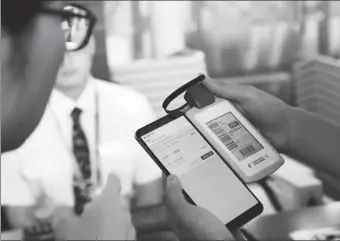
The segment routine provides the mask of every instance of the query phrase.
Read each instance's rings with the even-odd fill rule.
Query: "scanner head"
[[[187,89],[186,94],[185,92],[184,98],[188,104],[192,107],[195,107],[199,109],[203,108],[215,102],[215,98],[214,95],[201,83],[197,83],[199,84],[194,85]]]

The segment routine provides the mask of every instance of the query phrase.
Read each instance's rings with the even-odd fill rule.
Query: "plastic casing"
[[[234,105],[227,100],[216,98],[214,103],[201,109],[191,108],[184,113],[186,117],[211,144],[224,160],[239,176],[244,183],[250,183],[258,181],[266,177],[276,171],[284,164],[284,160],[280,154],[275,149],[242,114]],[[237,160],[235,156],[226,147],[207,126],[206,123],[212,120],[228,113],[231,112],[264,148],[241,161]],[[248,166],[248,164],[262,157],[266,159],[259,164]]]

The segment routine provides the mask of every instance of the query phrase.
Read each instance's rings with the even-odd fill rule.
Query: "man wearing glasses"
[[[2,204],[8,206],[6,211],[11,227],[33,226],[37,222],[47,222],[49,217],[56,215],[54,207],[64,205],[69,207],[70,216],[82,214],[87,203],[100,193],[110,172],[115,173],[120,180],[122,187],[121,194],[124,206],[135,208],[157,205],[161,202],[161,171],[141,148],[134,139],[134,133],[136,129],[153,121],[154,117],[145,98],[137,93],[123,86],[96,79],[90,74],[95,48],[95,41],[92,36],[83,48],[66,52],[65,57],[57,76],[56,84],[42,119],[35,131],[19,149],[2,155],[2,177],[3,183]],[[86,29],[91,23],[87,23],[85,19],[67,19],[61,23],[65,33],[66,47],[70,49],[79,44],[86,34]],[[67,5],[64,9],[71,12],[85,14],[90,12],[78,5]],[[23,212],[18,211],[18,207],[11,207],[13,202],[17,205],[17,199],[21,199],[21,205],[28,208]],[[30,215],[32,222],[23,223]]]
[[[92,29],[91,18],[90,14],[78,14],[68,11],[60,1],[26,0],[6,0],[1,3],[1,107],[1,135],[2,153],[15,149],[21,146],[36,127],[41,119],[52,90],[59,67],[63,59],[65,48],[65,35],[60,26],[67,19],[77,18],[86,20],[89,24],[83,39],[76,45],[66,47],[75,50],[85,47],[90,38]],[[57,238],[83,240],[111,240],[116,239],[123,240],[134,239],[135,235],[129,211],[122,206],[119,196],[121,187],[117,178],[111,174],[101,195],[89,203],[81,216],[70,220],[67,215],[63,216],[63,210],[59,211],[58,219],[53,222]],[[172,213],[176,214],[174,221],[183,231],[186,227],[190,229],[190,233],[197,239],[215,239],[229,234],[221,222],[207,212],[185,202],[180,189],[178,185],[169,191],[166,199]],[[2,227],[4,226],[6,219],[2,211]],[[15,200],[20,207],[20,200]]]
[[[1,78],[1,105],[2,153],[15,149],[21,146],[36,127],[42,117],[54,83],[60,65],[63,60],[66,40],[66,49],[70,51],[79,50],[86,46],[90,38],[94,24],[94,19],[90,12],[82,9],[78,11],[71,11],[59,1],[53,1],[49,2],[36,0],[28,1],[2,1],[1,23],[2,27],[1,40],[1,47],[2,51],[1,58],[2,69]],[[81,216],[70,218],[68,214],[63,207],[57,207],[58,216],[54,217],[52,222],[58,238],[77,239],[134,239],[135,233],[129,212],[122,204],[119,196],[121,188],[119,181],[115,175],[109,175],[106,186],[100,196],[88,206]],[[83,34],[72,39],[65,37],[61,27],[65,20],[70,21],[78,20],[84,29]],[[20,207],[23,200],[19,198],[10,203],[15,206]],[[2,227],[5,225],[6,217],[2,209]],[[15,168],[16,162],[10,167]],[[21,220],[24,224],[26,220]]]

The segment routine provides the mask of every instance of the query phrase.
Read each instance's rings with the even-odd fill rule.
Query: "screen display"
[[[210,129],[219,139],[232,153],[236,157],[238,161],[241,161],[263,149],[263,147],[254,137],[239,121],[231,112],[225,114],[206,123]]]
[[[225,224],[226,224],[252,207],[257,204],[257,200],[224,162],[190,123],[184,117],[180,117],[143,136],[142,139],[153,153],[169,172],[178,176],[182,183],[182,187],[196,204],[208,210],[216,216]]]

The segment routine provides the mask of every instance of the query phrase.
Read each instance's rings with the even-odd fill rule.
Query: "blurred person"
[[[61,1],[25,0],[1,1],[1,138],[1,153],[13,150],[21,146],[34,130],[42,117],[64,55],[65,45],[61,23],[70,18],[89,19],[87,14],[76,14],[70,11],[66,11]],[[101,194],[88,204],[83,214],[79,217],[69,219],[67,214],[63,214],[63,207],[59,213],[55,225],[59,238],[84,240],[85,239],[134,239],[135,235],[129,211],[121,205],[121,200],[119,196],[121,188],[118,178],[112,174],[109,175],[106,186]],[[1,225],[3,229],[7,217],[3,210],[3,195],[1,195]],[[91,35],[92,29],[88,28],[85,36]],[[22,200],[17,199],[13,202],[19,206]],[[86,38],[84,38],[79,46],[86,45]],[[2,180],[1,191],[4,183]]]
[[[41,221],[53,216],[55,211],[54,206],[74,207],[69,209],[70,214],[81,215],[86,204],[100,192],[105,184],[108,176],[112,172],[119,178],[122,187],[121,194],[124,206],[129,207],[132,198],[132,208],[153,206],[161,203],[162,199],[161,171],[134,139],[135,130],[153,121],[154,117],[146,99],[141,95],[123,86],[94,78],[91,74],[92,60],[95,53],[95,39],[91,37],[87,46],[80,50],[66,53],[61,67],[58,73],[56,84],[42,119],[33,133],[19,149],[2,155],[2,173],[9,178],[3,180],[2,202],[9,206],[7,212],[10,223],[13,227],[32,226],[34,221],[28,221],[30,216]],[[20,213],[10,200],[21,199],[21,205],[27,208]],[[7,168],[7,163],[16,164],[16,168]],[[21,223],[26,219],[28,223]]]
[[[300,160],[313,167],[324,171],[335,177],[340,177],[339,146],[340,148],[340,128],[316,115],[299,108],[293,107],[286,104],[281,100],[271,95],[251,86],[246,86],[229,84],[213,81],[207,77],[203,84],[218,97],[227,99],[233,102],[273,145],[280,153],[284,153]],[[243,239],[242,235],[236,230],[227,230],[222,222],[210,213],[203,209],[187,203],[183,196],[180,180],[176,176],[170,175],[165,182],[165,201],[170,211],[172,218],[177,225],[179,232],[184,238],[189,237],[202,240],[227,240],[233,238]]]

